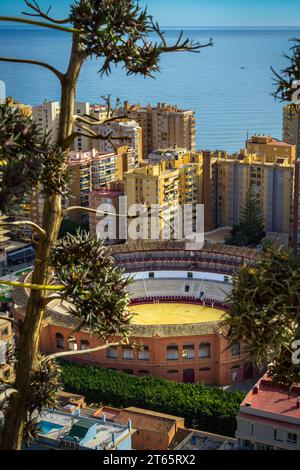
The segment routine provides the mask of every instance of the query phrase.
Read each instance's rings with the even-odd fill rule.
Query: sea
[[[282,103],[276,102],[272,94],[275,88],[271,67],[279,71],[288,64],[283,54],[288,54],[292,45],[291,38],[300,37],[300,28],[225,28],[219,27],[185,29],[185,35],[204,44],[212,38],[215,46],[202,49],[200,54],[186,53],[164,54],[160,62],[161,72],[156,74],[155,79],[127,76],[121,67],[113,68],[110,76],[101,78],[99,71],[101,62],[89,59],[84,66],[78,85],[77,100],[98,103],[102,102],[101,97],[109,94],[115,99],[127,100],[131,103],[154,104],[158,102],[175,104],[185,109],[192,109],[196,112],[197,122],[197,148],[202,149],[223,149],[233,153],[244,146],[247,135],[257,134],[268,134],[280,139],[282,135]],[[68,54],[70,50],[70,36],[66,33],[50,30],[7,27],[0,30],[0,56],[34,59],[45,61],[65,72],[67,66]],[[35,105],[46,100],[59,100],[59,81],[48,71],[35,66],[0,62],[0,79],[5,81],[8,94],[22,102]],[[167,38],[170,43],[175,42],[181,28],[165,28]]]

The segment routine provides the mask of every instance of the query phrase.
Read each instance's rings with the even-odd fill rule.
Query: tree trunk
[[[1,450],[17,450],[21,448],[23,436],[24,425],[26,421],[27,409],[26,401],[32,371],[35,367],[45,309],[43,302],[46,294],[42,291],[32,290],[29,298],[19,346],[15,386],[19,394],[11,395],[9,408],[6,414],[4,427],[2,435]],[[45,285],[49,280],[49,257],[54,243],[57,239],[63,216],[61,196],[45,194],[43,217],[43,227],[45,231],[45,237],[40,239],[37,251],[32,280],[33,284]],[[61,95],[61,106],[59,127],[57,143],[61,148],[65,140],[73,131],[74,102],[77,82],[85,56],[80,46],[78,35],[74,34],[71,55],[68,69],[62,82]],[[69,157],[69,151],[66,151],[66,161]],[[61,168],[63,172],[67,163]]]

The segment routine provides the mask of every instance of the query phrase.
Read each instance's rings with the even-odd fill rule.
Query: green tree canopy
[[[227,337],[231,343],[240,340],[244,342],[248,353],[258,366],[269,365],[269,371],[274,380],[289,387],[294,382],[300,382],[300,365],[292,363],[293,342],[300,339],[300,260],[292,251],[272,245],[265,248],[262,254],[261,259],[254,267],[245,265],[233,278],[233,288],[228,300],[230,310],[224,321]]]

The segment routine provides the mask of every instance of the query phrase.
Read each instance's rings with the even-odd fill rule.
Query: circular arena
[[[130,287],[131,304],[130,308],[133,314],[131,341],[135,343],[142,343],[143,349],[134,349],[127,347],[117,347],[86,354],[74,356],[74,360],[140,376],[151,375],[187,383],[201,383],[222,386],[247,379],[253,376],[253,368],[246,358],[242,344],[236,343],[229,348],[226,340],[220,330],[220,322],[226,313],[226,298],[231,289],[231,276],[244,264],[254,264],[260,255],[255,250],[219,245],[208,245],[199,250],[186,249],[184,242],[166,242],[142,243],[112,246],[112,253],[118,265],[135,278]],[[48,353],[71,349],[87,349],[99,346],[102,341],[83,330],[78,333],[72,333],[77,325],[75,319],[68,314],[67,306],[55,300],[48,304],[41,338],[40,349]],[[14,295],[14,316],[16,320],[23,321],[27,298],[27,291],[18,289]],[[76,341],[68,342],[71,333]]]

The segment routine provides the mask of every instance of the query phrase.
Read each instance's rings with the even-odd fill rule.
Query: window
[[[177,370],[168,370],[167,373],[170,374],[177,374],[180,372]]]
[[[169,345],[167,348],[167,360],[177,360],[179,356],[178,350],[178,346],[174,345]]]
[[[211,348],[210,343],[206,342],[202,342],[204,343],[200,343],[199,354],[199,358],[210,358],[211,354]]]
[[[148,346],[144,346],[142,350],[138,351],[138,359],[141,360],[149,360],[150,355],[149,352],[149,348]]]
[[[128,375],[133,375],[133,370],[129,369],[123,369],[122,371],[125,373],[130,374]]]
[[[131,360],[134,359],[134,353],[133,349],[129,348],[124,348],[123,351],[123,359],[127,360]]]
[[[183,348],[183,358],[186,359],[194,359],[195,357],[194,345],[190,344],[188,345],[184,345]]]
[[[297,434],[293,433],[288,433],[287,436],[287,442],[294,444],[298,443],[297,442]]]
[[[55,337],[56,339],[56,348],[59,349],[64,349],[64,336],[62,334],[58,333],[57,333]]]
[[[81,340],[80,346],[81,344],[81,350],[85,350],[89,349],[89,341],[87,340]]]
[[[76,341],[70,341],[72,342],[68,342],[69,350],[72,351],[76,351],[78,348],[77,349],[77,345]]]
[[[202,372],[207,372],[211,370],[209,367],[202,367],[204,368],[200,368],[199,371]]]
[[[149,371],[147,370],[138,370],[138,374],[144,375],[148,375],[149,373]]]
[[[240,344],[241,343],[237,342],[233,344],[232,343],[231,350],[231,354],[234,358],[235,357],[240,355]]]
[[[274,440],[278,441],[283,442],[283,430],[279,429],[274,429]]]
[[[154,272],[149,272],[149,278],[154,278],[155,276]]]
[[[191,279],[193,278],[193,273],[192,272],[188,272],[187,275],[188,278]]]
[[[185,285],[185,293],[189,293],[190,289],[190,286],[189,285]]]
[[[111,347],[106,350],[106,358],[112,359],[116,359],[117,357],[117,348],[115,347]]]

